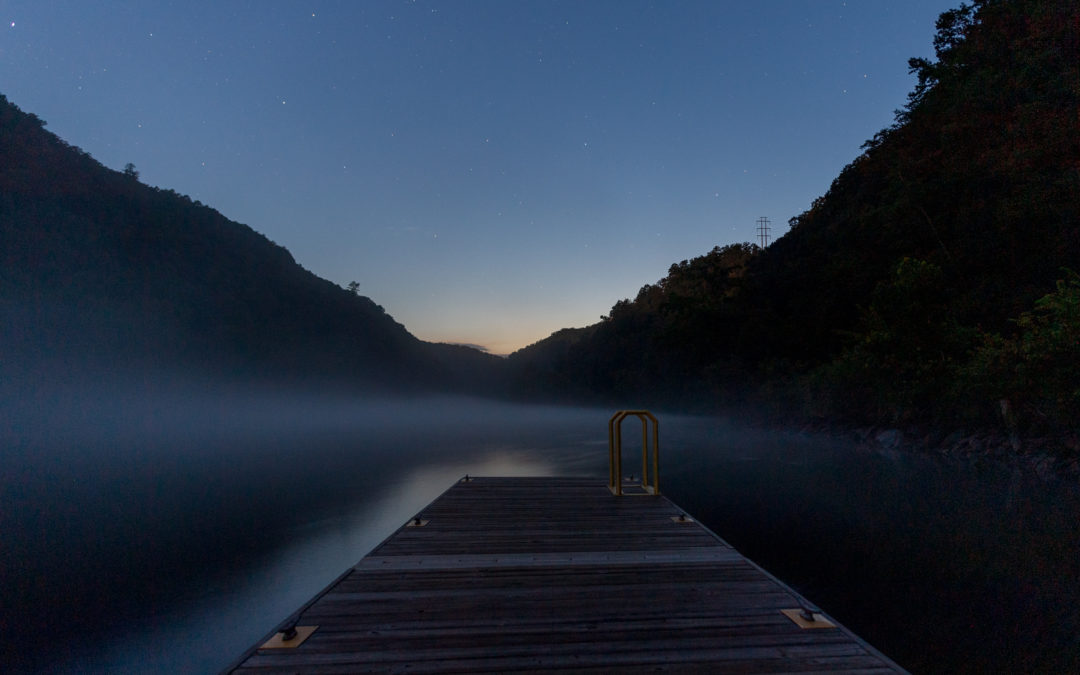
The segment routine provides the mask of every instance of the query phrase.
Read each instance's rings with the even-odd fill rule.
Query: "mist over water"
[[[225,666],[463,475],[606,475],[608,410],[518,405],[448,397],[381,399],[178,381],[167,388],[138,385],[57,389],[33,397],[5,399],[0,506],[3,655],[3,668],[108,671],[215,671]],[[661,490],[765,568],[787,581],[906,667],[919,669],[1008,666],[1023,669],[1075,665],[1078,591],[1077,489],[1037,482],[1000,469],[903,454],[865,453],[824,438],[747,429],[729,420],[660,414]]]
[[[5,648],[4,661],[24,665],[99,669],[214,670],[222,667],[463,475],[603,474],[605,417],[603,412],[502,404],[450,398],[378,399],[182,383],[149,391],[142,386],[54,390],[7,404],[3,430],[4,468],[0,489],[0,527],[5,534],[0,570],[7,586],[0,618],[5,634],[20,637]]]

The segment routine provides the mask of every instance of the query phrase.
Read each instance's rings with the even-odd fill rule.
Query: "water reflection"
[[[286,528],[288,545],[259,561],[253,561],[243,574],[234,575],[187,599],[147,626],[133,627],[122,641],[101,653],[91,646],[80,646],[77,657],[54,663],[54,668],[79,664],[78,669],[106,672],[143,671],[216,671],[229,662],[366,553],[464,475],[541,476],[557,474],[555,465],[537,454],[537,450],[502,448],[474,458],[462,457],[409,470],[400,475],[387,475],[374,500],[358,500],[349,511],[306,520],[298,518]],[[195,644],[199,647],[177,654],[178,647]]]

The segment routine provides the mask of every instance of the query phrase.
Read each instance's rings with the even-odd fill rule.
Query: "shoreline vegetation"
[[[1006,469],[1017,470],[1035,476],[1042,481],[1059,481],[1080,485],[1080,438],[1075,434],[1058,437],[1017,437],[996,429],[975,429],[946,432],[938,430],[881,426],[845,427],[835,424],[811,423],[800,428],[800,432],[811,435],[825,435],[852,443],[857,450],[865,452],[900,452],[931,455],[965,462],[994,464]]]

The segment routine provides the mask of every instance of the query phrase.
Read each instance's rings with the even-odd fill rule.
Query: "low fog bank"
[[[196,441],[203,437],[242,436],[246,438],[304,436],[320,431],[350,431],[386,432],[428,427],[454,430],[478,418],[498,424],[500,418],[519,417],[527,407],[469,397],[420,393],[383,393],[330,386],[307,386],[269,381],[210,380],[182,374],[158,374],[151,376],[85,378],[3,392],[8,421],[3,433],[26,440],[59,438],[67,441],[140,439]],[[539,407],[529,406],[534,415]]]
[[[444,489],[463,472],[518,472],[525,452],[528,472],[587,471],[600,476],[607,411],[513,404],[450,396],[375,396],[259,384],[202,380],[175,373],[98,379],[13,392],[8,381],[0,401],[0,441],[5,469],[0,475],[0,531],[5,532],[0,574],[6,584],[0,623],[8,644],[21,646],[6,653],[0,663],[42,665],[27,654],[62,654],[65,639],[119,630],[115,624],[160,612],[212,578],[239,573],[253,561],[289,545],[300,527],[341,518],[369,500],[391,500],[418,471],[428,471],[427,490]],[[565,448],[591,445],[583,461],[567,456]]]
[[[145,371],[126,377],[104,372],[95,377],[66,376],[3,398],[0,432],[6,470],[0,476],[0,527],[5,534],[0,576],[7,582],[0,627],[20,649],[2,662],[34,668],[76,663],[99,641],[119,640],[123,630],[144,635],[142,654],[121,650],[109,664],[122,668],[155,649],[160,664],[188,657],[176,653],[190,632],[206,632],[206,626],[188,626],[184,606],[208,608],[220,623],[224,612],[242,615],[218,638],[219,657],[190,649],[193,669],[216,668],[243,649],[392,530],[462,475],[607,475],[607,423],[614,409],[524,404],[442,395],[376,395],[275,383],[203,378],[180,372]],[[660,413],[663,490],[686,500],[687,508],[701,505],[701,494],[687,487],[727,474],[700,475],[700,467],[723,456],[732,462],[757,461],[795,437],[779,431],[758,432],[732,421]],[[281,556],[305,558],[285,594],[250,587],[253,570],[291,568]],[[625,460],[634,466],[641,446],[636,419],[624,424]],[[305,540],[315,541],[316,561],[306,559]],[[215,587],[222,600],[202,597]],[[146,634],[157,625],[163,635]],[[246,603],[263,609],[242,611]]]
[[[173,373],[57,386],[20,398],[4,397],[0,417],[4,470],[0,475],[1,577],[5,582],[0,625],[6,639],[0,669],[204,672],[222,668],[462,475],[606,475],[608,409],[526,405],[447,396],[366,396],[258,383],[211,381]],[[753,427],[740,418],[686,416],[655,410],[660,421],[661,490],[689,513],[913,671],[970,665],[972,654],[981,670],[1073,672],[1076,612],[1080,599],[1076,521],[1080,498],[1075,486],[1035,483],[999,467],[907,453],[868,452],[828,437]],[[641,446],[636,419],[624,425],[624,464],[634,467]],[[971,615],[1018,618],[972,624]],[[911,615],[927,619],[913,630]]]

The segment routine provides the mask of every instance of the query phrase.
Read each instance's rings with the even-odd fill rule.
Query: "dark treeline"
[[[501,360],[476,351],[418,341],[371,300],[319,278],[299,266],[287,251],[258,233],[185,196],[141,184],[133,166],[114,172],[46,130],[44,122],[0,97],[0,342],[3,352],[0,373],[6,386],[33,388],[114,378],[158,378],[165,374],[239,381],[263,380],[302,386],[404,391],[480,389],[491,384],[493,371]]]
[[[851,424],[1005,428],[1012,433],[1042,434],[1074,431],[1080,415],[1080,279],[1072,270],[1080,270],[1080,6],[1067,0],[983,0],[942,14],[937,23],[934,60],[912,59],[909,65],[918,82],[892,125],[876,134],[810,209],[790,220],[790,231],[762,252],[749,244],[729,246],[671,267],[667,277],[617,305],[601,322],[587,328],[562,331],[511,356],[519,386],[535,395],[569,395],[713,409],[742,404],[774,417],[828,420]]]

